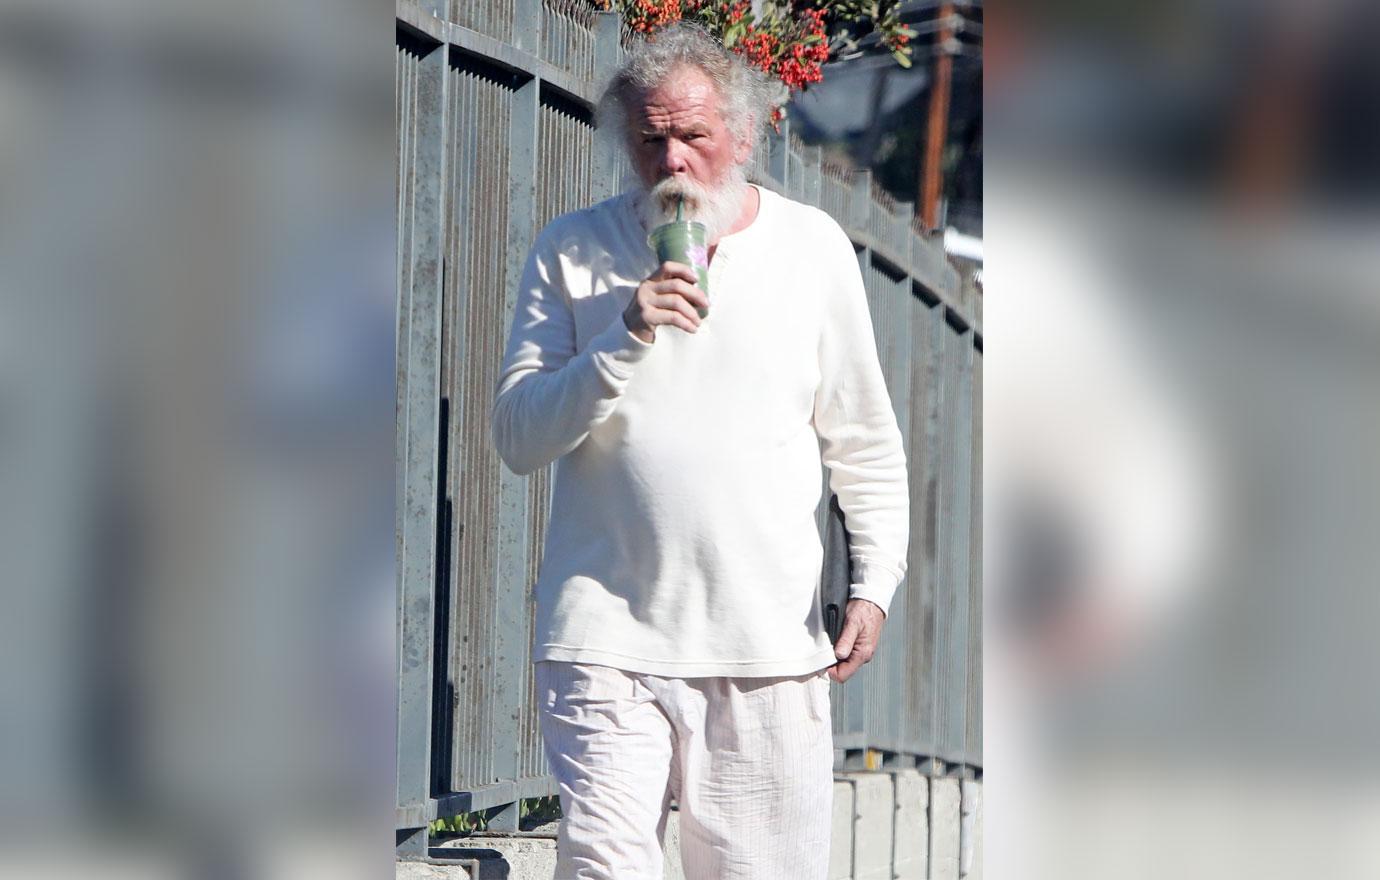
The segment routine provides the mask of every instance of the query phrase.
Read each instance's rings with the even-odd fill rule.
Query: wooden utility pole
[[[952,77],[952,57],[949,48],[954,35],[953,26],[954,7],[952,0],[943,0],[938,11],[938,28],[934,44],[934,60],[929,109],[926,144],[921,171],[922,186],[921,203],[923,224],[930,232],[939,227],[939,205],[942,192],[942,173],[943,149],[946,142]]]

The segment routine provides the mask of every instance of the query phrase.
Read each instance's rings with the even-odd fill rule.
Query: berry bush
[[[823,80],[823,66],[828,62],[859,51],[859,41],[873,33],[903,68],[911,65],[910,39],[916,34],[899,21],[900,0],[765,0],[755,15],[748,0],[592,0],[598,8],[620,12],[627,27],[647,36],[672,23],[684,20],[702,24],[728,47],[753,65],[781,80],[791,94]],[[776,109],[773,122],[780,120],[783,110]]]

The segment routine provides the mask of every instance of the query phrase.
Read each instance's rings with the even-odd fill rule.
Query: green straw
[[[678,197],[677,204],[676,221],[681,223],[682,219],[683,199]]]

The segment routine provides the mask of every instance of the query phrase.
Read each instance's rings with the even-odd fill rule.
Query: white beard
[[[740,214],[748,185],[743,166],[734,165],[717,187],[705,187],[681,176],[673,176],[660,181],[650,189],[642,185],[636,192],[636,201],[639,218],[648,230],[675,219],[677,202],[683,200],[683,219],[704,224],[707,230],[706,241],[712,245],[730,230]]]

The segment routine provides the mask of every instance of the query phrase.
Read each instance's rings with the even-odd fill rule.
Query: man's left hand
[[[879,642],[880,633],[886,617],[885,612],[876,604],[864,599],[850,599],[846,605],[844,625],[835,648],[835,655],[840,661],[828,669],[831,680],[841,683],[847,681],[860,667],[871,659]]]

